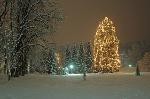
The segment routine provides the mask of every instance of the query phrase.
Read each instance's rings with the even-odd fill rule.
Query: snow
[[[108,74],[95,73],[97,74],[87,74],[87,79],[85,82],[82,78],[82,74],[74,74],[61,76],[51,75],[47,75],[33,74],[27,75],[23,77],[15,78],[12,79],[8,82],[5,77],[1,76],[0,77],[0,99],[150,99],[150,73],[144,73],[143,72],[141,76],[135,76],[135,73],[131,72],[127,73],[121,72],[118,73]]]

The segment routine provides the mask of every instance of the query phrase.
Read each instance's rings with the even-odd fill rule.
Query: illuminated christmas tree
[[[99,25],[97,29],[97,30],[94,40],[94,69],[95,69],[101,72],[106,73],[110,73],[119,71],[120,64],[120,60],[118,51],[119,41],[116,35],[116,33],[114,25],[112,21],[106,17],[105,18]]]

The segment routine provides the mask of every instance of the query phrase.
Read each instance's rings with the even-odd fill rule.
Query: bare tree
[[[6,66],[11,68],[9,70],[12,76],[16,76],[23,75],[26,73],[27,67],[27,56],[32,47],[30,46],[36,46],[36,39],[42,38],[44,34],[45,35],[47,35],[49,33],[54,33],[56,29],[57,24],[63,19],[62,12],[57,5],[58,5],[56,1],[54,0],[11,0],[10,6],[9,7],[8,16],[10,20],[9,21],[8,30],[9,30],[4,37],[5,39],[6,37],[8,38],[4,45],[10,45],[9,47],[5,47],[5,48],[9,53],[9,55],[5,55],[10,57],[9,58],[9,65]],[[3,17],[1,17],[1,23],[6,22],[2,20],[4,19],[7,20]],[[3,32],[7,30],[5,28],[4,30],[1,34],[3,34]],[[3,12],[8,12],[6,11],[5,11],[5,7]],[[5,14],[2,14],[0,15],[5,16]],[[5,6],[7,7],[7,5],[5,2]],[[8,57],[7,56],[7,61],[8,61]]]

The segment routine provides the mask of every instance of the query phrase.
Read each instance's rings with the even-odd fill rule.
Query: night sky
[[[150,0],[60,0],[61,5],[64,11],[65,18],[64,22],[59,28],[57,32],[57,34],[55,34],[55,39],[58,44],[63,44],[71,42],[88,41],[93,40],[94,34],[95,36],[96,29],[98,26],[100,20],[101,22],[104,18],[106,16],[111,19],[114,23],[116,27],[117,33],[119,39],[122,44],[127,43],[131,41],[144,40],[148,40],[150,37]]]

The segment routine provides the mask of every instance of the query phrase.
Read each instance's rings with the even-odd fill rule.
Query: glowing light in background
[[[69,66],[71,70],[72,69],[75,67],[72,65]]]
[[[130,64],[127,66],[132,67],[132,65]]]

